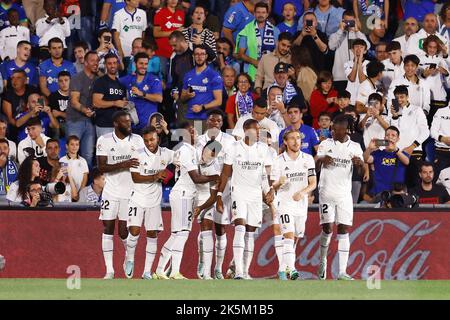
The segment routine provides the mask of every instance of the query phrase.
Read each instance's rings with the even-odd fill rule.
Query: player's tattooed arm
[[[101,173],[105,173],[123,170],[125,169],[136,168],[139,166],[139,160],[135,158],[132,158],[128,160],[119,163],[113,164],[107,164],[107,157],[105,156],[97,156],[97,158],[98,168]]]
[[[131,175],[134,183],[152,183],[157,182],[163,180],[167,177],[167,174],[165,170],[161,170],[163,171],[159,171],[157,174],[144,176],[136,172],[131,172]]]

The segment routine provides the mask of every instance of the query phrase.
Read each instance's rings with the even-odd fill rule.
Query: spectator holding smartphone
[[[320,142],[329,138],[332,138],[331,129],[331,117],[330,113],[324,111],[319,114],[318,123],[320,128],[316,130],[316,132],[319,137]]]
[[[410,154],[405,151],[398,148],[397,145],[400,139],[400,132],[398,128],[394,126],[389,126],[385,131],[384,139],[372,139],[369,144],[363,155],[366,163],[372,165],[374,169],[373,174],[373,184],[366,198],[369,202],[379,202],[381,193],[384,191],[391,191],[395,183],[405,184],[405,180],[406,168],[409,164],[410,160]]]
[[[419,170],[419,163],[423,158],[422,143],[429,137],[430,133],[424,111],[418,106],[412,104],[409,101],[408,87],[400,85],[394,91],[395,99],[391,107],[390,114],[387,121],[391,127],[393,125],[399,129],[400,134],[400,138],[397,144],[399,148],[411,155],[411,160],[406,173],[407,177],[406,183],[409,188],[414,187],[417,183],[418,178],[417,174]]]
[[[38,94],[34,93],[28,97],[28,101],[25,110],[16,116],[16,126],[19,130],[18,135],[18,140],[20,141],[26,138],[27,135],[25,126],[31,118],[35,118],[39,120],[42,124],[43,133],[48,134],[50,129],[57,130],[59,129],[59,124],[57,120],[54,116],[51,109],[47,104],[45,99]]]
[[[98,70],[100,76],[106,74],[105,57],[109,53],[116,55],[119,61],[119,71],[124,70],[124,66],[121,58],[120,57],[119,53],[112,43],[112,33],[109,29],[104,29],[99,32],[98,41],[99,45],[96,51],[98,55],[99,59],[99,63]]]
[[[372,139],[382,139],[385,135],[385,131],[389,126],[386,120],[387,116],[383,103],[383,99],[381,95],[377,93],[373,93],[368,97],[367,114],[366,112],[358,124],[360,131],[363,131],[364,143],[367,149],[369,144]]]
[[[312,92],[310,102],[310,113],[313,118],[313,128],[318,130],[319,126],[318,119],[319,121],[319,115],[324,112],[332,113],[338,111],[337,100],[337,91],[333,87],[333,78],[332,74],[328,71],[321,71],[318,76],[316,85],[316,89]]]
[[[64,48],[68,48],[65,41],[66,37],[69,37],[71,33],[70,27],[70,23],[66,17],[62,17],[61,13],[57,9],[57,4],[56,0],[44,0],[44,9],[46,13],[45,17],[42,18],[36,21],[36,34],[39,38],[39,47],[46,47],[48,44],[49,50],[51,45],[50,45],[49,41],[55,37],[61,40]]]
[[[431,89],[431,94],[430,111],[428,115],[429,124],[431,124],[433,117],[437,110],[447,106],[447,95],[444,84],[449,76],[449,72],[447,63],[441,55],[443,51],[444,43],[435,35],[429,35],[423,43],[423,50],[426,54],[421,56],[420,60],[419,71],[421,75],[425,80],[425,81]]]
[[[164,117],[161,113],[157,112],[154,112],[150,117],[149,121],[149,125],[155,127],[159,138],[159,146],[171,149],[178,141],[173,141],[172,143],[172,136],[171,132],[168,128],[168,125],[164,118]]]

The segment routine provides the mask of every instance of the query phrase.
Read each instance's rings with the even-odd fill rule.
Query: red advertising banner
[[[371,274],[370,266],[378,266],[381,279],[392,280],[435,279],[450,279],[450,211],[423,211],[393,212],[371,211],[373,212],[355,212],[354,225],[350,234],[351,243],[348,273],[358,279],[365,279]],[[66,278],[68,267],[77,266],[81,269],[81,277],[102,278],[105,271],[101,247],[102,223],[98,220],[99,212],[73,211],[0,211],[0,254],[6,258],[6,268],[0,272],[0,278]],[[310,279],[316,278],[316,272],[319,262],[319,240],[320,230],[318,212],[311,212],[308,217],[306,235],[297,245],[297,267],[301,272],[303,278]],[[249,271],[253,278],[268,278],[275,277],[278,265],[273,244],[273,234],[271,229],[266,223],[260,230],[256,240],[254,258]],[[195,225],[186,245],[181,270],[184,275],[190,278],[196,278],[198,225]],[[114,262],[116,277],[124,277],[122,266],[124,255],[123,245],[116,235],[115,243]],[[136,252],[135,277],[139,277],[143,270],[145,246],[145,233],[142,232]],[[337,257],[337,242],[333,240],[331,244],[328,258],[329,278],[336,276],[338,264]],[[223,267],[227,266],[232,257],[232,244],[233,228],[229,226],[227,256]],[[158,251],[169,236],[169,230],[160,233],[158,244]],[[164,225],[170,227],[170,213],[164,212]],[[156,268],[157,256],[153,268]]]

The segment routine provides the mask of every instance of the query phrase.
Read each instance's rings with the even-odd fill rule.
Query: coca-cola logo
[[[393,219],[370,219],[355,227],[350,234],[351,245],[347,271],[352,276],[359,279],[367,279],[370,275],[370,266],[379,266],[381,278],[387,280],[413,280],[422,279],[429,268],[427,260],[432,251],[419,247],[422,240],[440,227],[441,223],[432,223],[426,219],[421,220],[413,225],[409,225],[401,220]],[[319,246],[320,233],[312,237],[307,235],[297,243],[297,258],[296,263],[304,279],[317,279],[316,272],[319,262]],[[267,268],[273,263],[278,264],[273,246],[272,230],[268,224],[264,224],[260,230],[259,234],[265,241],[255,255],[258,268]],[[328,277],[336,278],[338,271],[338,256],[336,251],[329,250],[328,261],[332,274]],[[275,277],[277,268],[270,268],[263,277]]]

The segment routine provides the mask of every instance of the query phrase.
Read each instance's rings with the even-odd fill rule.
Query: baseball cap
[[[290,66],[289,64],[282,62],[278,62],[280,63],[277,63],[274,69],[274,73],[288,73],[289,66]]]

